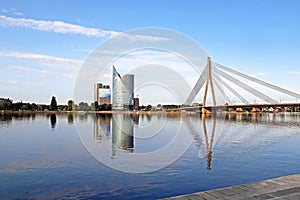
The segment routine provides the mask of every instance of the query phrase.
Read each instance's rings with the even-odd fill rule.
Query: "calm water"
[[[160,198],[234,185],[256,181],[291,174],[300,173],[300,115],[287,113],[251,114],[247,115],[235,114],[204,118],[200,116],[128,115],[101,115],[97,116],[84,114],[48,115],[0,115],[0,199],[105,199],[117,198],[135,199],[139,198],[150,199]],[[118,163],[127,159],[131,169],[138,170],[142,169],[142,163],[131,161],[133,155],[158,151],[171,141],[179,132],[192,139],[192,143],[183,154],[171,164],[161,169],[146,173],[127,173],[110,168],[95,159],[96,154],[103,155],[110,162]],[[145,156],[145,165],[157,163],[150,163]],[[127,134],[123,135],[121,130],[126,130]],[[81,139],[86,146],[82,144]]]

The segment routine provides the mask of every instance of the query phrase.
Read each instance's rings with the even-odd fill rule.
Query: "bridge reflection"
[[[300,115],[291,113],[286,114],[280,113],[253,113],[249,114],[239,113],[230,113],[222,114],[218,113],[207,115],[194,115],[190,116],[178,115],[152,115],[152,118],[147,115],[121,114],[107,115],[98,115],[94,117],[94,140],[100,143],[109,142],[111,150],[110,158],[116,158],[122,154],[122,152],[129,153],[135,153],[148,152],[149,149],[156,150],[155,147],[162,148],[157,144],[163,144],[162,139],[166,142],[171,141],[166,139],[167,134],[171,134],[168,139],[172,139],[171,129],[166,129],[167,133],[163,136],[150,138],[151,142],[145,142],[147,138],[143,139],[138,138],[138,131],[143,126],[142,124],[151,120],[152,127],[145,127],[144,131],[155,131],[154,126],[158,126],[160,121],[172,122],[172,124],[180,121],[186,126],[181,130],[191,135],[195,142],[193,144],[199,149],[199,153],[198,157],[206,161],[206,169],[210,171],[213,167],[213,158],[219,154],[214,154],[214,147],[220,144],[221,152],[223,147],[234,147],[227,149],[231,152],[227,156],[246,154],[256,149],[263,148],[270,144],[289,136],[282,134],[275,135],[270,131],[275,128],[276,130],[280,127],[300,127]],[[138,128],[140,122],[142,126]],[[135,130],[137,135],[135,137]]]
[[[204,115],[203,114],[202,121],[203,125],[203,129],[205,140],[206,148],[207,166],[207,170],[211,170],[212,152],[212,147],[214,140],[215,133],[216,127],[217,118],[214,115],[213,120],[212,127],[210,137],[209,136],[207,131],[206,120],[207,117]]]

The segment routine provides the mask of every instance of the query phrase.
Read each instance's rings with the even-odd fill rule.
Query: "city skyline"
[[[300,5],[299,1],[256,1],[246,2],[234,1],[224,2],[220,1],[202,2],[194,1],[175,3],[168,1],[157,3],[134,1],[130,3],[120,2],[117,5],[107,1],[91,1],[88,5],[81,2],[66,1],[62,2],[56,1],[34,2],[0,1],[0,27],[1,31],[0,66],[1,77],[0,84],[1,97],[10,98],[16,101],[43,103],[48,104],[52,95],[56,96],[59,104],[65,104],[69,99],[73,99],[74,85],[81,66],[85,59],[98,45],[114,35],[127,30],[144,27],[158,27],[172,29],[188,36],[204,47],[213,60],[224,65],[295,92],[300,93],[298,86],[300,75],[299,67],[300,62],[297,58],[300,52],[299,27],[296,26],[300,17],[299,9]],[[165,54],[156,55],[150,52],[141,52],[132,56],[128,56],[126,61],[121,61],[116,65],[122,74],[130,72],[129,63],[133,66],[137,66],[141,57],[176,66],[184,71],[184,67],[181,62]],[[147,94],[150,89],[145,90],[139,90],[138,94],[141,98],[141,104],[157,104]],[[189,76],[188,82],[192,88],[199,75]],[[162,38],[153,38],[145,36],[134,38],[141,40],[157,40]],[[112,84],[104,80],[104,84]],[[175,101],[170,97],[169,102]]]

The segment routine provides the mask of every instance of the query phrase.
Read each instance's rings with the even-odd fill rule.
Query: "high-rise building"
[[[99,105],[104,104],[110,104],[111,102],[111,94],[109,85],[104,85],[101,83],[95,83],[94,86],[94,102],[96,102],[97,101]]]
[[[135,98],[134,99],[134,110],[138,110],[139,108],[139,98],[137,97]]]
[[[103,84],[101,83],[95,83],[94,86],[94,102],[98,101],[99,93],[99,88],[101,88]]]
[[[122,76],[117,72],[114,66],[113,67],[113,87],[112,91],[113,95],[112,104],[112,109],[115,110],[132,110],[134,105],[134,75],[130,74],[126,74]]]

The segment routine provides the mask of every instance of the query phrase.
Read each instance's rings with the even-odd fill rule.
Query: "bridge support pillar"
[[[216,99],[214,89],[213,83],[212,70],[212,62],[210,57],[208,57],[207,62],[207,78],[205,88],[203,102],[203,106],[207,105],[206,104],[207,97],[208,91],[209,85],[210,87],[212,96],[213,104],[215,107],[216,105]]]
[[[201,111],[202,113],[203,114],[211,114],[211,110],[204,108],[203,107]]]

